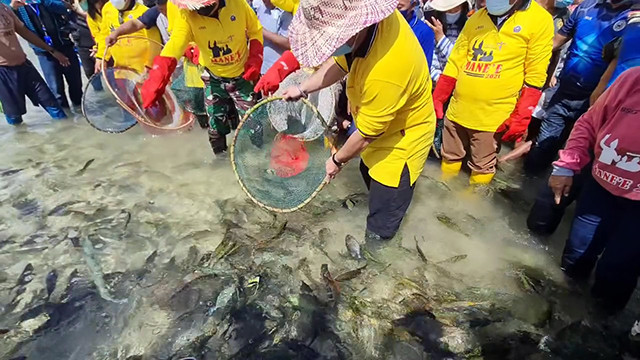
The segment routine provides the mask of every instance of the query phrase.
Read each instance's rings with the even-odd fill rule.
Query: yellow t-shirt
[[[300,2],[300,0],[272,0],[272,4],[278,8],[286,12],[290,12],[290,13],[294,14],[297,12]]]
[[[168,24],[167,31],[170,35],[171,34],[173,27],[173,25],[176,21],[177,17],[179,17],[179,13],[180,9],[171,1],[167,1],[167,16]]]
[[[150,29],[143,29],[126,36],[136,36],[152,40],[151,41],[140,39],[125,39],[119,40],[117,44],[110,48],[109,52],[114,61],[114,66],[130,68],[140,72],[144,71],[145,67],[151,67],[155,56],[159,54],[161,50],[161,37],[158,29],[154,27]],[[119,27],[124,22],[136,19],[142,15],[148,8],[142,4],[136,3],[132,9],[121,13],[108,1],[102,9],[102,21],[100,27],[101,38],[105,40],[109,33]],[[105,44],[104,40],[98,43],[98,48],[97,57],[101,58],[104,54]]]
[[[553,44],[554,26],[551,15],[533,0],[525,8],[515,12],[498,29],[489,16],[486,9],[479,10],[467,21],[455,44],[443,73],[458,80],[446,114],[448,119],[470,129],[481,131],[494,132],[508,118],[515,107],[520,91],[525,84],[532,87],[541,88],[545,82]]]
[[[101,31],[100,24],[101,26],[102,17],[100,14],[96,14],[96,18],[95,19],[88,15],[87,16],[86,18],[87,24],[93,37],[96,44],[100,43],[104,43],[104,38],[101,37]],[[99,55],[102,56],[102,54]]]
[[[245,63],[248,57],[248,42],[254,38],[263,43],[262,27],[258,20],[256,15],[245,0],[227,0],[226,5],[219,10],[218,19],[199,15],[196,11],[180,9],[180,15],[172,26],[172,33],[169,41],[165,46],[161,55],[178,59],[182,56],[189,42],[193,40],[197,45],[200,51],[200,64],[207,67],[215,76],[226,78],[233,78],[242,75]]]
[[[416,181],[423,169],[433,138],[436,123],[431,94],[431,83],[427,61],[420,44],[406,21],[397,10],[394,13],[369,30],[371,40],[368,50],[357,49],[354,53],[347,55],[354,60],[350,63],[344,55],[335,59],[338,65],[348,73],[346,92],[358,131],[365,137],[375,139],[361,154],[362,159],[369,169],[369,176],[386,186],[397,187],[405,164],[407,164],[412,184]]]

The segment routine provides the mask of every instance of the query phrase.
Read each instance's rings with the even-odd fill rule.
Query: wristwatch
[[[338,153],[334,153],[331,158],[332,158],[333,163],[339,168],[341,168],[347,163],[345,162],[341,162],[336,159],[336,154]]]

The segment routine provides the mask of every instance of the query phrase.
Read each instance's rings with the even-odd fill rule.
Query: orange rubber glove
[[[519,98],[514,110],[506,121],[500,126],[496,132],[500,133],[506,130],[502,137],[502,142],[509,142],[521,139],[527,129],[530,122],[533,111],[537,105],[542,94],[541,90],[529,87],[524,87]]]
[[[260,76],[260,73],[263,61],[263,47],[262,43],[258,40],[252,39],[249,44],[249,55],[244,67],[245,71],[243,77],[245,80],[253,82],[258,80]]]
[[[282,56],[274,63],[260,79],[254,88],[254,92],[259,93],[261,92],[265,94],[269,95],[278,90],[279,85],[286,77],[300,68],[300,64],[290,50],[284,52]]]
[[[149,76],[142,86],[141,95],[144,109],[150,108],[164,93],[166,87],[170,80],[170,78],[177,65],[177,61],[174,57],[155,56],[153,66],[149,72]]]
[[[199,63],[199,60],[200,52],[198,47],[193,45],[189,45],[185,51],[184,56],[192,63],[196,65],[200,64]]]
[[[443,119],[445,114],[444,113],[444,105],[447,101],[451,95],[455,87],[457,80],[449,76],[444,75],[440,75],[433,93],[434,110],[435,110],[437,120],[438,119]]]

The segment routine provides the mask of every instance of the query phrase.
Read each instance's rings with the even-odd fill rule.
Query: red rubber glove
[[[243,77],[245,80],[253,82],[258,80],[260,76],[260,71],[262,66],[263,60],[263,46],[261,42],[256,39],[252,39],[249,44],[249,55],[244,67],[244,73]]]
[[[533,111],[537,105],[542,94],[542,92],[538,89],[528,87],[524,87],[514,110],[506,121],[500,126],[496,132],[506,131],[502,137],[502,142],[509,142],[518,140],[523,136],[527,129],[530,122]]]
[[[444,119],[444,103],[448,100],[452,93],[455,87],[457,80],[449,76],[444,75],[440,75],[440,76],[437,82],[436,87],[432,95],[434,104],[434,108],[436,115],[436,119]]]
[[[290,50],[284,52],[282,56],[271,66],[258,82],[253,91],[257,93],[261,92],[265,94],[271,94],[277,90],[280,84],[286,77],[300,68],[300,64]]]
[[[164,93],[166,87],[170,80],[171,75],[177,66],[177,61],[174,57],[155,56],[153,66],[149,72],[149,76],[142,86],[141,95],[144,109],[150,108]]]
[[[185,51],[184,56],[191,62],[196,65],[200,64],[199,63],[199,60],[200,52],[198,47],[193,45],[189,45]]]

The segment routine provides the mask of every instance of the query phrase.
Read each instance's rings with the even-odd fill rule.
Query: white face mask
[[[459,10],[457,13],[445,13],[446,19],[446,23],[449,24],[453,24],[457,22],[459,20],[461,13]]]
[[[118,10],[120,11],[124,10],[127,4],[127,0],[110,0],[111,4]]]

